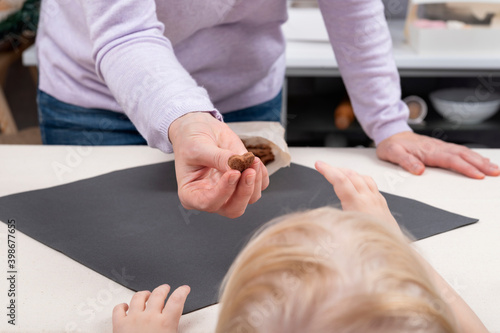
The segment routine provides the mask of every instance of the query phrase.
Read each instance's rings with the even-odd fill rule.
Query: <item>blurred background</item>
[[[477,109],[494,108],[497,102],[500,107],[500,30],[495,30],[496,42],[486,43],[499,49],[482,50],[480,44],[476,47],[468,46],[465,38],[461,43],[462,33],[482,30],[477,36],[487,38],[500,14],[500,9],[493,6],[476,1],[471,6],[452,2],[448,3],[429,4],[410,10],[408,0],[382,0],[393,38],[396,61],[400,70],[402,93],[411,111],[411,126],[416,132],[472,147],[491,147],[500,148],[500,115],[497,110],[487,117],[478,121],[467,117],[479,114]],[[293,61],[307,61],[308,53],[325,60],[325,68],[293,65],[288,69],[284,95],[287,136],[289,146],[331,146],[340,147],[369,146],[373,143],[364,133],[353,115],[347,94],[330,50],[316,0],[288,0],[290,20],[284,28],[288,43],[287,57]],[[0,78],[3,88],[0,97],[0,109],[8,108],[11,120],[0,112],[0,143],[17,143],[40,144],[38,125],[36,99],[37,74],[35,53],[33,49],[25,50],[33,44],[38,17],[37,13],[40,0],[0,0]],[[428,41],[427,32],[431,36],[449,33],[458,38],[447,53],[439,51],[439,41]],[[477,90],[489,92],[488,99],[464,104],[464,98],[474,99]],[[469,89],[442,95],[435,93],[448,89]],[[307,35],[312,40],[301,40],[300,33]],[[5,125],[14,122],[15,129]],[[315,26],[314,31],[306,30],[310,26]],[[453,38],[442,35],[451,43]],[[482,40],[472,35],[473,40]],[[452,69],[448,63],[455,63]]]

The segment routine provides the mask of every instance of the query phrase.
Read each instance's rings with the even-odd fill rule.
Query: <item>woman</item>
[[[186,208],[210,211],[233,217],[243,214],[247,205],[256,201],[269,182],[264,166],[258,162],[241,176],[228,169],[226,162],[231,155],[247,151],[234,133],[220,121],[224,118],[233,121],[258,120],[280,121],[280,95],[285,71],[284,42],[281,26],[287,19],[285,0],[222,0],[206,1],[140,0],[90,1],[46,0],[42,5],[37,41],[40,73],[39,114],[43,142],[47,144],[147,144],[168,153],[175,151],[180,200]],[[413,174],[422,174],[426,165],[448,168],[474,178],[500,174],[499,167],[466,148],[413,134],[406,123],[408,109],[400,99],[399,76],[391,54],[391,40],[384,17],[382,1],[369,0],[357,1],[319,0],[320,6],[338,62],[358,119],[369,136],[375,140],[378,157],[398,164]]]

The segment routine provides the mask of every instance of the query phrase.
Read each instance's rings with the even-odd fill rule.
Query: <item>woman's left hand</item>
[[[426,166],[443,168],[455,171],[471,178],[482,179],[486,176],[500,176],[500,170],[498,166],[486,158],[464,146],[445,142],[438,139],[416,134],[412,132],[401,132],[390,137],[382,141],[377,148],[377,155],[380,159],[388,161],[399,165],[409,172],[416,175],[421,175],[424,171]]]

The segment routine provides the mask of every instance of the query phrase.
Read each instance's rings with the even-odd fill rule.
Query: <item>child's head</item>
[[[257,233],[236,259],[229,271],[224,282],[217,332],[231,333],[274,332],[456,332],[454,320],[448,307],[440,297],[428,275],[409,245],[409,240],[387,227],[383,222],[361,213],[345,212],[326,207],[305,212],[284,216],[270,222]]]

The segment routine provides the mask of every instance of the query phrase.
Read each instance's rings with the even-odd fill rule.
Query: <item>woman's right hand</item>
[[[241,173],[239,171],[230,169],[227,162],[232,155],[247,153],[246,148],[238,136],[224,123],[216,119],[208,113],[202,112],[193,112],[175,120],[171,125],[169,131],[169,137],[173,145],[175,156],[175,164],[179,198],[184,208],[217,213],[223,216],[234,218],[241,216],[245,211],[248,205],[254,203],[260,199],[261,193],[269,184],[269,177],[266,167],[257,157],[251,167]]]

